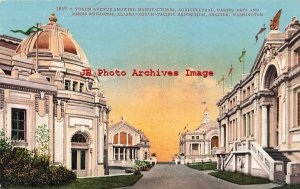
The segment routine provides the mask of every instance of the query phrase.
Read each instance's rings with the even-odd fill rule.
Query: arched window
[[[264,86],[266,89],[270,89],[271,88],[274,81],[278,76],[276,68],[274,65],[270,65],[268,68],[268,69],[265,76],[265,81]]]
[[[128,134],[128,145],[132,145],[132,135]]]
[[[213,138],[212,136],[211,143],[211,149],[213,149],[213,147],[219,147],[219,143],[218,136],[214,136]]]
[[[120,135],[120,144],[125,144],[123,145],[127,144],[127,133],[123,132],[121,132]]]
[[[87,139],[86,138],[83,134],[79,133],[75,133],[77,134],[74,134],[71,140],[71,142],[78,143],[87,143]]]
[[[113,140],[113,144],[118,144],[118,133],[114,135]]]

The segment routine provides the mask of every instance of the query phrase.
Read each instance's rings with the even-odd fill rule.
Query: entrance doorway
[[[269,90],[273,92],[273,94],[270,98],[271,105],[268,105],[267,110],[267,147],[277,147],[279,144],[279,135],[280,135],[278,127],[279,120],[280,100],[278,93],[278,87],[273,85],[275,80],[278,76],[276,68],[274,65],[270,65],[267,70],[264,80],[264,88]]]
[[[88,176],[88,170],[87,172],[88,166],[88,138],[85,134],[81,133],[75,133],[72,138],[71,141],[71,147],[72,145],[71,152],[71,167],[73,171],[75,171],[77,176]]]

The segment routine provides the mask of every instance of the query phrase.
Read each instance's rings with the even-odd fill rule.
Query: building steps
[[[283,163],[283,170],[286,175],[287,173],[287,163],[291,161],[281,152],[277,150],[279,149],[275,149],[270,147],[268,148],[264,148],[265,152],[269,154],[272,158],[273,159],[276,161],[282,161]]]

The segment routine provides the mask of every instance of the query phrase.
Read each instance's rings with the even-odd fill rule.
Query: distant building
[[[150,143],[148,139],[142,131],[135,128],[128,123],[122,118],[122,120],[115,124],[109,127],[108,142],[108,148],[109,152],[108,156],[109,162],[109,166],[118,166],[131,167],[135,160],[150,160]]]
[[[196,130],[192,131],[187,131],[181,134],[180,139],[180,155],[185,157],[181,157],[182,160],[183,158],[185,163],[189,163],[205,161],[211,161],[216,160],[215,152],[216,150],[219,146],[219,131],[217,122],[214,122],[209,119],[209,114],[207,110],[204,113],[204,120]]]
[[[16,146],[27,148],[29,150],[39,149],[39,144],[36,139],[38,126],[45,124],[49,132],[48,154],[54,164],[61,164],[75,171],[78,176],[95,176],[104,175],[108,116],[110,110],[99,86],[99,82],[96,76],[81,76],[82,69],[90,68],[90,64],[84,52],[74,39],[70,31],[58,25],[55,15],[51,15],[48,24],[38,25],[43,31],[38,32],[38,41],[36,32],[31,34],[22,40],[7,36],[0,35],[0,128],[4,133],[6,137],[11,138]]]
[[[271,30],[262,45],[253,64],[250,74],[244,78],[228,93],[217,103],[219,110],[219,115],[218,120],[220,131],[220,142],[221,148],[218,153],[219,163],[219,168],[232,171],[236,171],[251,175],[269,178],[271,180],[284,181],[288,183],[300,183],[300,119],[300,25],[298,20],[295,16],[283,32],[276,30]]]

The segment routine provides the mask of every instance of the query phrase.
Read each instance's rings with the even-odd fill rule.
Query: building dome
[[[57,19],[55,14],[51,14],[49,18],[49,23],[44,25],[39,24],[39,26],[43,31],[38,32],[38,39],[36,33],[31,34],[21,42],[16,51],[16,54],[22,57],[32,58],[36,58],[36,44],[38,47],[38,53],[40,57],[48,59],[52,58],[58,60],[65,60],[65,59],[74,61],[78,63],[82,64],[83,67],[89,67],[89,63],[84,52],[78,44],[73,38],[71,33],[66,29],[57,24]]]

